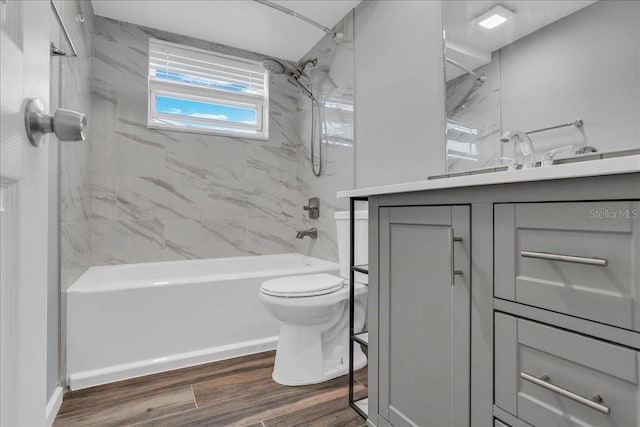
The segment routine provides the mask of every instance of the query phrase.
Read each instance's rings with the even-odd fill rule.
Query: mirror
[[[640,2],[620,0],[602,1],[468,1],[443,1],[445,44],[447,171],[453,173],[510,163],[514,157],[519,164],[524,159],[512,142],[502,143],[499,138],[507,131],[521,131],[529,134],[538,162],[552,150],[561,147],[557,156],[571,156],[582,148],[593,146],[600,152],[640,147]],[[532,131],[562,125],[566,126],[539,132]],[[582,126],[572,125],[578,118],[584,122]]]

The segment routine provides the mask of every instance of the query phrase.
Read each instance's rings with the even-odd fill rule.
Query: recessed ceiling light
[[[493,29],[504,23],[515,15],[515,14],[502,6],[497,5],[492,8],[474,19],[474,20],[478,25],[488,29]]]

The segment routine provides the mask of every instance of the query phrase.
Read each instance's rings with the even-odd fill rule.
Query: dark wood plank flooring
[[[360,427],[366,424],[347,404],[348,382],[346,375],[320,384],[297,387],[288,387],[275,383],[271,377],[275,353],[272,351],[253,355],[152,375],[67,393],[53,426],[215,426],[264,427],[314,426],[323,427]],[[357,398],[366,396],[366,367],[356,373],[355,391]]]

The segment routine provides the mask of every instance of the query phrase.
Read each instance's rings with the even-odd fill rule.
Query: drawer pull
[[[570,399],[589,407],[606,415],[610,415],[610,408],[602,404],[603,400],[600,395],[593,396],[592,398],[586,398],[577,394],[560,387],[549,382],[550,380],[549,376],[545,375],[538,377],[533,376],[525,372],[521,372],[520,377],[525,380]]]
[[[583,257],[567,255],[556,254],[543,252],[538,252],[522,250],[520,253],[522,257],[525,257],[557,261],[575,263],[599,266],[607,266],[609,262],[605,259]]]

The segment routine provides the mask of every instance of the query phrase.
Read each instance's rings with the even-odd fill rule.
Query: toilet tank
[[[337,230],[338,250],[340,270],[340,274],[344,279],[349,279],[350,255],[350,240],[349,217],[349,211],[337,211],[335,217]],[[355,237],[354,241],[355,253],[355,265],[368,264],[368,211],[364,210],[357,210],[355,213]],[[368,276],[360,273],[356,273],[355,280],[361,283],[368,283]]]

